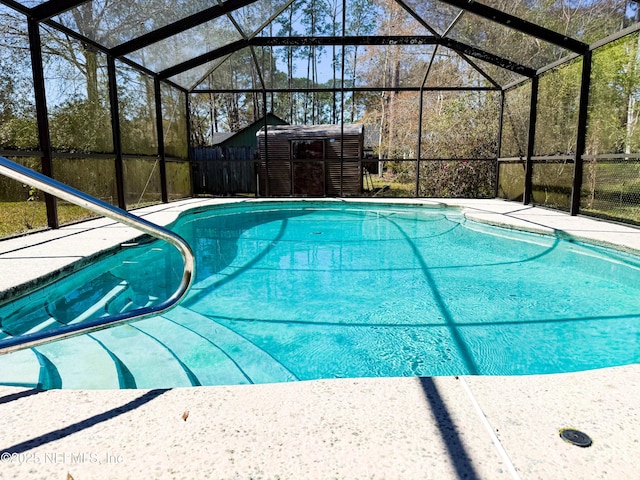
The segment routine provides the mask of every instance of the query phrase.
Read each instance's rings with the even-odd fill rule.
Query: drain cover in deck
[[[560,429],[560,437],[567,442],[580,447],[587,447],[591,445],[592,441],[590,437],[586,434],[580,431],[572,429]]]

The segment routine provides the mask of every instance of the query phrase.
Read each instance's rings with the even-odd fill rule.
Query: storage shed
[[[337,196],[360,195],[362,191],[362,163],[364,132],[364,125],[356,124],[341,125],[315,125],[309,126],[289,125],[267,127],[267,142],[265,142],[265,129],[261,129],[256,133],[260,158],[258,170],[258,194],[262,196]]]
[[[228,195],[256,193],[256,174],[254,162],[257,158],[257,140],[256,133],[260,128],[264,128],[265,122],[269,125],[287,125],[286,121],[269,112],[266,116],[236,132],[218,132],[212,133],[212,145],[204,147],[192,147],[191,157],[193,190],[195,194]]]

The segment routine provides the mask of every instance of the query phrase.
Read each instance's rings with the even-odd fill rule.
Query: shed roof
[[[265,121],[265,117],[262,117],[254,122],[235,132],[217,132],[212,134],[212,145],[217,146],[232,143],[233,140],[242,137],[244,134],[253,136],[252,131],[260,128],[260,125],[264,125]],[[288,123],[284,120],[271,112],[266,115],[266,120],[269,125],[269,128],[274,128],[273,126],[281,124],[286,124]]]
[[[236,135],[236,132],[215,132],[211,134],[212,140],[211,144],[213,145],[211,146],[217,146],[224,143],[227,140],[231,138]]]
[[[361,124],[355,124],[333,125],[323,124],[325,125],[285,125],[269,126],[267,130],[267,135],[270,136],[288,138],[339,138],[342,134],[351,136],[356,135],[362,135],[365,127]],[[264,128],[261,128],[256,134],[256,136],[264,136]]]

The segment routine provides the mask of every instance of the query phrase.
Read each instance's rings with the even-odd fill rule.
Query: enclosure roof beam
[[[46,25],[56,31],[64,34],[72,39],[76,40],[81,43],[86,45],[87,47],[91,46],[97,51],[107,53],[108,51],[103,45],[59,23],[52,20],[43,20],[40,24]]]
[[[265,87],[264,90],[268,93],[307,93],[340,92],[343,90],[347,92],[402,92],[437,91],[501,91],[501,88],[490,86],[452,86],[426,87],[422,88],[418,86],[412,87],[353,87],[345,86],[344,88],[340,87],[293,88],[273,88]],[[194,89],[189,93],[208,94],[232,94],[255,93],[263,93],[263,88],[235,89]]]
[[[251,38],[258,35],[288,8],[290,8],[295,0],[287,0],[279,7],[281,8],[275,10],[252,34],[247,37]],[[210,69],[188,88],[188,90],[193,90],[205,80],[208,76],[212,74],[213,70],[217,69],[219,66],[219,64]],[[220,63],[224,63],[224,60]]]
[[[30,15],[31,13],[31,9],[21,4],[14,0],[0,0],[0,3],[5,5],[25,15]]]
[[[553,44],[573,52],[582,54],[588,51],[588,45],[573,38],[566,36],[554,31],[481,3],[471,0],[439,0],[442,2],[459,8],[510,28]]]
[[[32,18],[37,21],[42,21],[70,10],[84,3],[87,3],[88,0],[51,0],[34,7],[31,11]]]
[[[440,34],[433,28],[419,15],[414,11],[414,9],[405,4],[403,0],[394,0],[399,5],[410,15],[424,27],[428,30],[435,36],[440,37]]]
[[[439,43],[460,53],[488,62],[492,64],[527,77],[534,77],[536,74],[536,70],[530,67],[525,66],[507,59],[452,39],[448,38],[442,38]]]
[[[502,89],[505,92],[515,89],[526,84],[526,83],[531,81],[530,77],[529,78],[521,79],[515,80],[503,86]]]
[[[111,49],[111,54],[117,57],[122,56],[155,43],[224,15],[253,3],[257,0],[228,0],[225,2],[211,7],[154,30],[148,33],[121,44]]]
[[[501,87],[496,80],[493,79],[484,69],[479,66],[465,54],[459,51],[458,50],[457,54],[483,77],[489,82],[493,85],[501,89]]]
[[[109,49],[98,43],[52,20],[43,20],[42,24],[46,25],[60,32],[77,41],[95,48],[95,50],[108,55],[110,54]],[[158,74],[157,73],[125,57],[118,58],[118,60],[147,75],[154,77]],[[168,80],[163,80],[168,84],[182,91],[187,92],[185,88]]]
[[[360,46],[369,45],[434,45],[439,42],[439,38],[429,35],[427,36],[344,36],[294,37],[255,37],[251,40],[252,46],[327,46],[356,45]]]
[[[52,20],[43,20],[42,24],[46,25],[60,32],[77,41],[94,48],[99,51],[109,55],[109,50],[99,43],[92,40],[67,27]],[[156,73],[137,63],[126,58],[120,58],[119,60],[140,71],[150,76],[155,76]]]
[[[158,73],[159,79],[165,79],[181,73],[204,64],[208,62],[230,54],[235,52],[250,45],[250,40],[241,39],[191,59],[168,68]]]
[[[348,37],[333,36],[329,37],[255,37],[236,41],[171,67],[159,72],[159,77],[163,79],[173,76],[246,47],[255,46],[321,46],[342,45],[343,41],[347,45],[416,45],[435,44],[440,40],[432,36],[396,36],[392,37],[360,36]]]
[[[456,51],[488,62],[503,68],[520,74],[529,77],[535,76],[535,70],[504,58],[465,44],[452,39],[427,36],[329,36],[325,37],[256,37],[236,41],[161,71],[158,75],[162,80],[173,76],[246,47],[255,46],[318,46],[345,45],[430,45],[441,44]]]

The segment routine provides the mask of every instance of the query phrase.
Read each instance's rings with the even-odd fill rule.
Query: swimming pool
[[[634,363],[640,359],[640,259],[625,253],[554,237],[498,228],[467,220],[457,208],[317,201],[246,203],[193,210],[181,216],[172,227],[190,243],[197,256],[197,279],[187,298],[176,308],[161,316],[0,357],[0,383],[50,388],[146,388],[275,382],[343,377],[456,375],[509,375],[567,372]],[[0,320],[4,331],[16,335],[43,326],[72,322],[155,303],[176,286],[182,270],[178,254],[158,242],[142,240],[44,290],[0,307]]]

